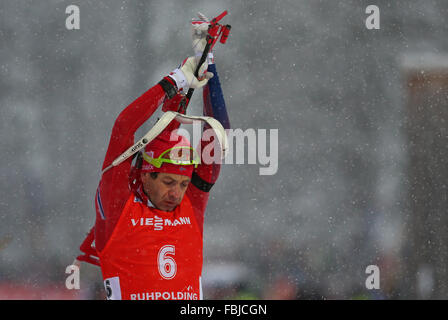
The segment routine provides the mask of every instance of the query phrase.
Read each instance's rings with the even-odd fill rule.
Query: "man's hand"
[[[209,19],[199,12],[198,13],[198,19],[192,19],[191,24],[192,46],[196,56],[201,57],[207,43],[206,37],[207,37],[209,25],[210,25]]]
[[[198,73],[198,78],[194,74],[197,68],[198,60],[196,57],[189,57],[182,63],[181,67],[175,70],[169,74],[169,77],[173,79],[176,83],[177,88],[179,92],[187,92],[189,88],[197,89],[202,87],[213,77],[213,73],[207,72],[208,64],[206,60],[201,66]]]

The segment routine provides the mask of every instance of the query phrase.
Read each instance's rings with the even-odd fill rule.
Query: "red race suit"
[[[130,158],[117,166],[110,169],[103,174],[95,195],[96,221],[80,248],[83,253],[76,259],[100,266],[108,299],[139,300],[191,300],[202,299],[201,279],[203,259],[203,235],[204,215],[209,197],[209,190],[219,177],[220,163],[207,164],[203,162],[194,169],[193,176],[182,201],[172,212],[166,212],[155,208],[144,193],[137,174],[137,180],[131,179],[133,170],[132,159]],[[135,132],[153,114],[167,97],[162,85],[158,84],[151,88],[122,111],[114,123],[109,144],[103,164],[103,170],[134,143]],[[203,89],[204,115],[216,118],[226,129],[230,127],[218,75],[214,64],[210,64],[208,71],[213,72],[214,76]],[[201,140],[202,148],[211,142]]]

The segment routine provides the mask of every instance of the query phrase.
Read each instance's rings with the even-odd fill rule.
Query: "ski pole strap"
[[[206,121],[214,131],[221,147],[221,155],[223,159],[228,149],[228,142],[226,133],[220,122],[212,117],[202,116],[190,116],[171,111],[167,111],[145,135],[132,146],[129,148],[112,162],[112,164],[105,168],[102,172],[102,174],[126,160],[142,149],[153,140],[175,119],[179,122],[185,124],[191,124],[196,121]]]
[[[204,121],[213,129],[221,147],[221,159],[224,159],[229,148],[228,142],[227,135],[224,128],[220,122],[214,118],[209,116],[190,116],[176,113],[176,120],[183,124],[192,124],[196,121]]]
[[[129,148],[112,162],[112,164],[105,168],[102,172],[103,174],[110,169],[118,165],[142,149],[151,141],[161,133],[176,116],[177,115],[171,112],[166,112],[162,118],[156,123],[152,129],[132,146]]]

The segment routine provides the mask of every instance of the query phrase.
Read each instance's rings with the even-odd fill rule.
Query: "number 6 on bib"
[[[170,255],[175,255],[175,247],[172,245],[164,245],[166,246],[161,247],[158,254],[158,267],[159,273],[161,277],[167,280],[173,279],[175,277],[177,270],[177,265],[173,257],[169,256]]]

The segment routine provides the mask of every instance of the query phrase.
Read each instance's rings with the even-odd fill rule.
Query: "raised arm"
[[[84,253],[76,258],[79,260],[98,265],[97,251],[101,251],[111,234],[117,222],[123,206],[130,194],[128,187],[128,176],[130,171],[132,158],[115,167],[105,172],[102,176],[95,194],[96,219],[95,224],[79,248]],[[117,118],[113,126],[108,147],[102,167],[102,169],[108,166],[124,151],[133,144],[135,132],[154,112],[165,96],[166,93],[161,84],[157,84],[142,95],[122,111]],[[95,247],[91,246],[95,240]]]
[[[214,163],[208,164],[203,161],[195,170],[193,174],[192,181],[187,190],[187,195],[191,200],[194,207],[198,223],[202,229],[204,218],[204,214],[209,197],[209,191],[218,178],[221,166],[221,163]],[[203,112],[205,116],[211,116],[218,120],[223,126],[225,130],[230,129],[230,124],[227,112],[224,98],[217,70],[212,58],[211,57],[208,69],[214,75],[203,89]],[[204,139],[200,141],[201,145],[200,150],[204,150],[205,146],[211,143],[211,142]],[[208,125],[204,125],[203,131],[204,131],[210,128]],[[216,142],[215,148],[219,147],[218,143]]]
[[[137,130],[156,110],[166,97],[170,99],[187,86],[200,88],[207,83],[208,77],[202,80],[195,79],[194,72],[196,65],[194,57],[185,60],[181,67],[175,70],[123,110],[119,115],[114,124],[102,169],[106,168],[120,155],[134,143],[134,135]],[[85,254],[77,258],[82,261],[93,262],[89,257],[96,251],[102,250],[113,231],[125,204],[131,193],[129,186],[129,175],[132,163],[132,157],[120,164],[104,172],[101,179],[95,195],[96,219],[95,226],[81,245],[81,249]],[[90,250],[93,240],[95,241],[95,249]],[[207,66],[205,62],[201,69],[207,71]]]

